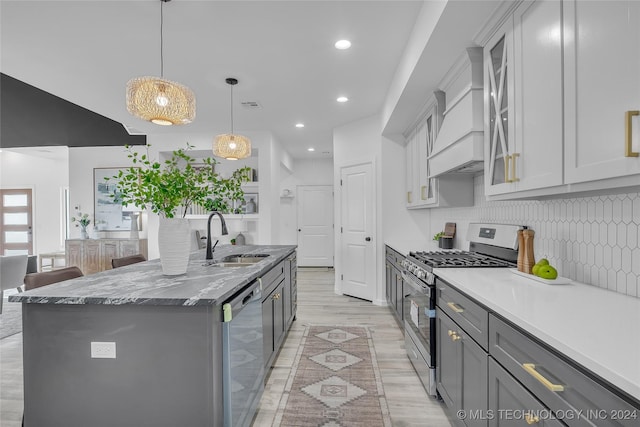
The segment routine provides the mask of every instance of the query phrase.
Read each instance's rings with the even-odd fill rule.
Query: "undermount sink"
[[[223,258],[218,261],[207,261],[207,265],[215,267],[245,267],[253,265],[261,261],[270,255],[264,254],[253,254],[241,255],[235,254],[237,255],[229,255]]]
[[[263,259],[269,255],[263,254],[249,254],[245,255],[230,255],[225,257],[220,260],[223,263],[231,263],[250,264],[254,264],[263,260]]]

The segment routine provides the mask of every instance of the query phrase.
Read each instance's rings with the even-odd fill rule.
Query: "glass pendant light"
[[[224,158],[228,160],[236,160],[248,157],[251,155],[251,141],[245,136],[233,134],[233,86],[237,84],[238,80],[234,78],[226,78],[226,83],[230,85],[231,89],[231,133],[227,134],[222,134],[215,137],[213,144],[213,155]]]
[[[161,47],[160,51],[161,67],[161,77],[140,77],[131,79],[127,84],[126,97],[127,109],[132,115],[159,125],[178,125],[191,123],[195,118],[196,103],[194,94],[189,88],[181,84],[163,78],[163,3],[171,0],[161,0],[161,16],[160,35]]]

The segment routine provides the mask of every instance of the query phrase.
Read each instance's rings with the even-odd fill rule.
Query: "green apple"
[[[550,265],[544,265],[537,269],[537,276],[541,277],[541,278],[549,280],[553,280],[557,278],[558,274],[557,270],[552,266]]]
[[[539,269],[539,268],[546,265],[549,265],[549,261],[545,258],[541,258],[532,268],[532,274],[536,275],[537,277]]]

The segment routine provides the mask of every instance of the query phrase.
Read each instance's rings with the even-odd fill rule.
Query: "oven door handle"
[[[412,287],[411,288],[420,293],[430,295],[430,288],[426,288],[417,283],[416,280],[404,271],[403,271],[401,275],[405,283]]]

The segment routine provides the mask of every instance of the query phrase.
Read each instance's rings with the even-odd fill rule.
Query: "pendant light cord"
[[[163,12],[163,8],[164,0],[161,0],[161,8],[160,13],[161,17],[160,30],[160,51],[161,67],[161,71],[160,75],[162,79],[164,77],[163,62]]]
[[[229,85],[231,86],[231,103],[230,107],[231,111],[231,133],[233,136],[234,125],[233,106],[233,85]]]

